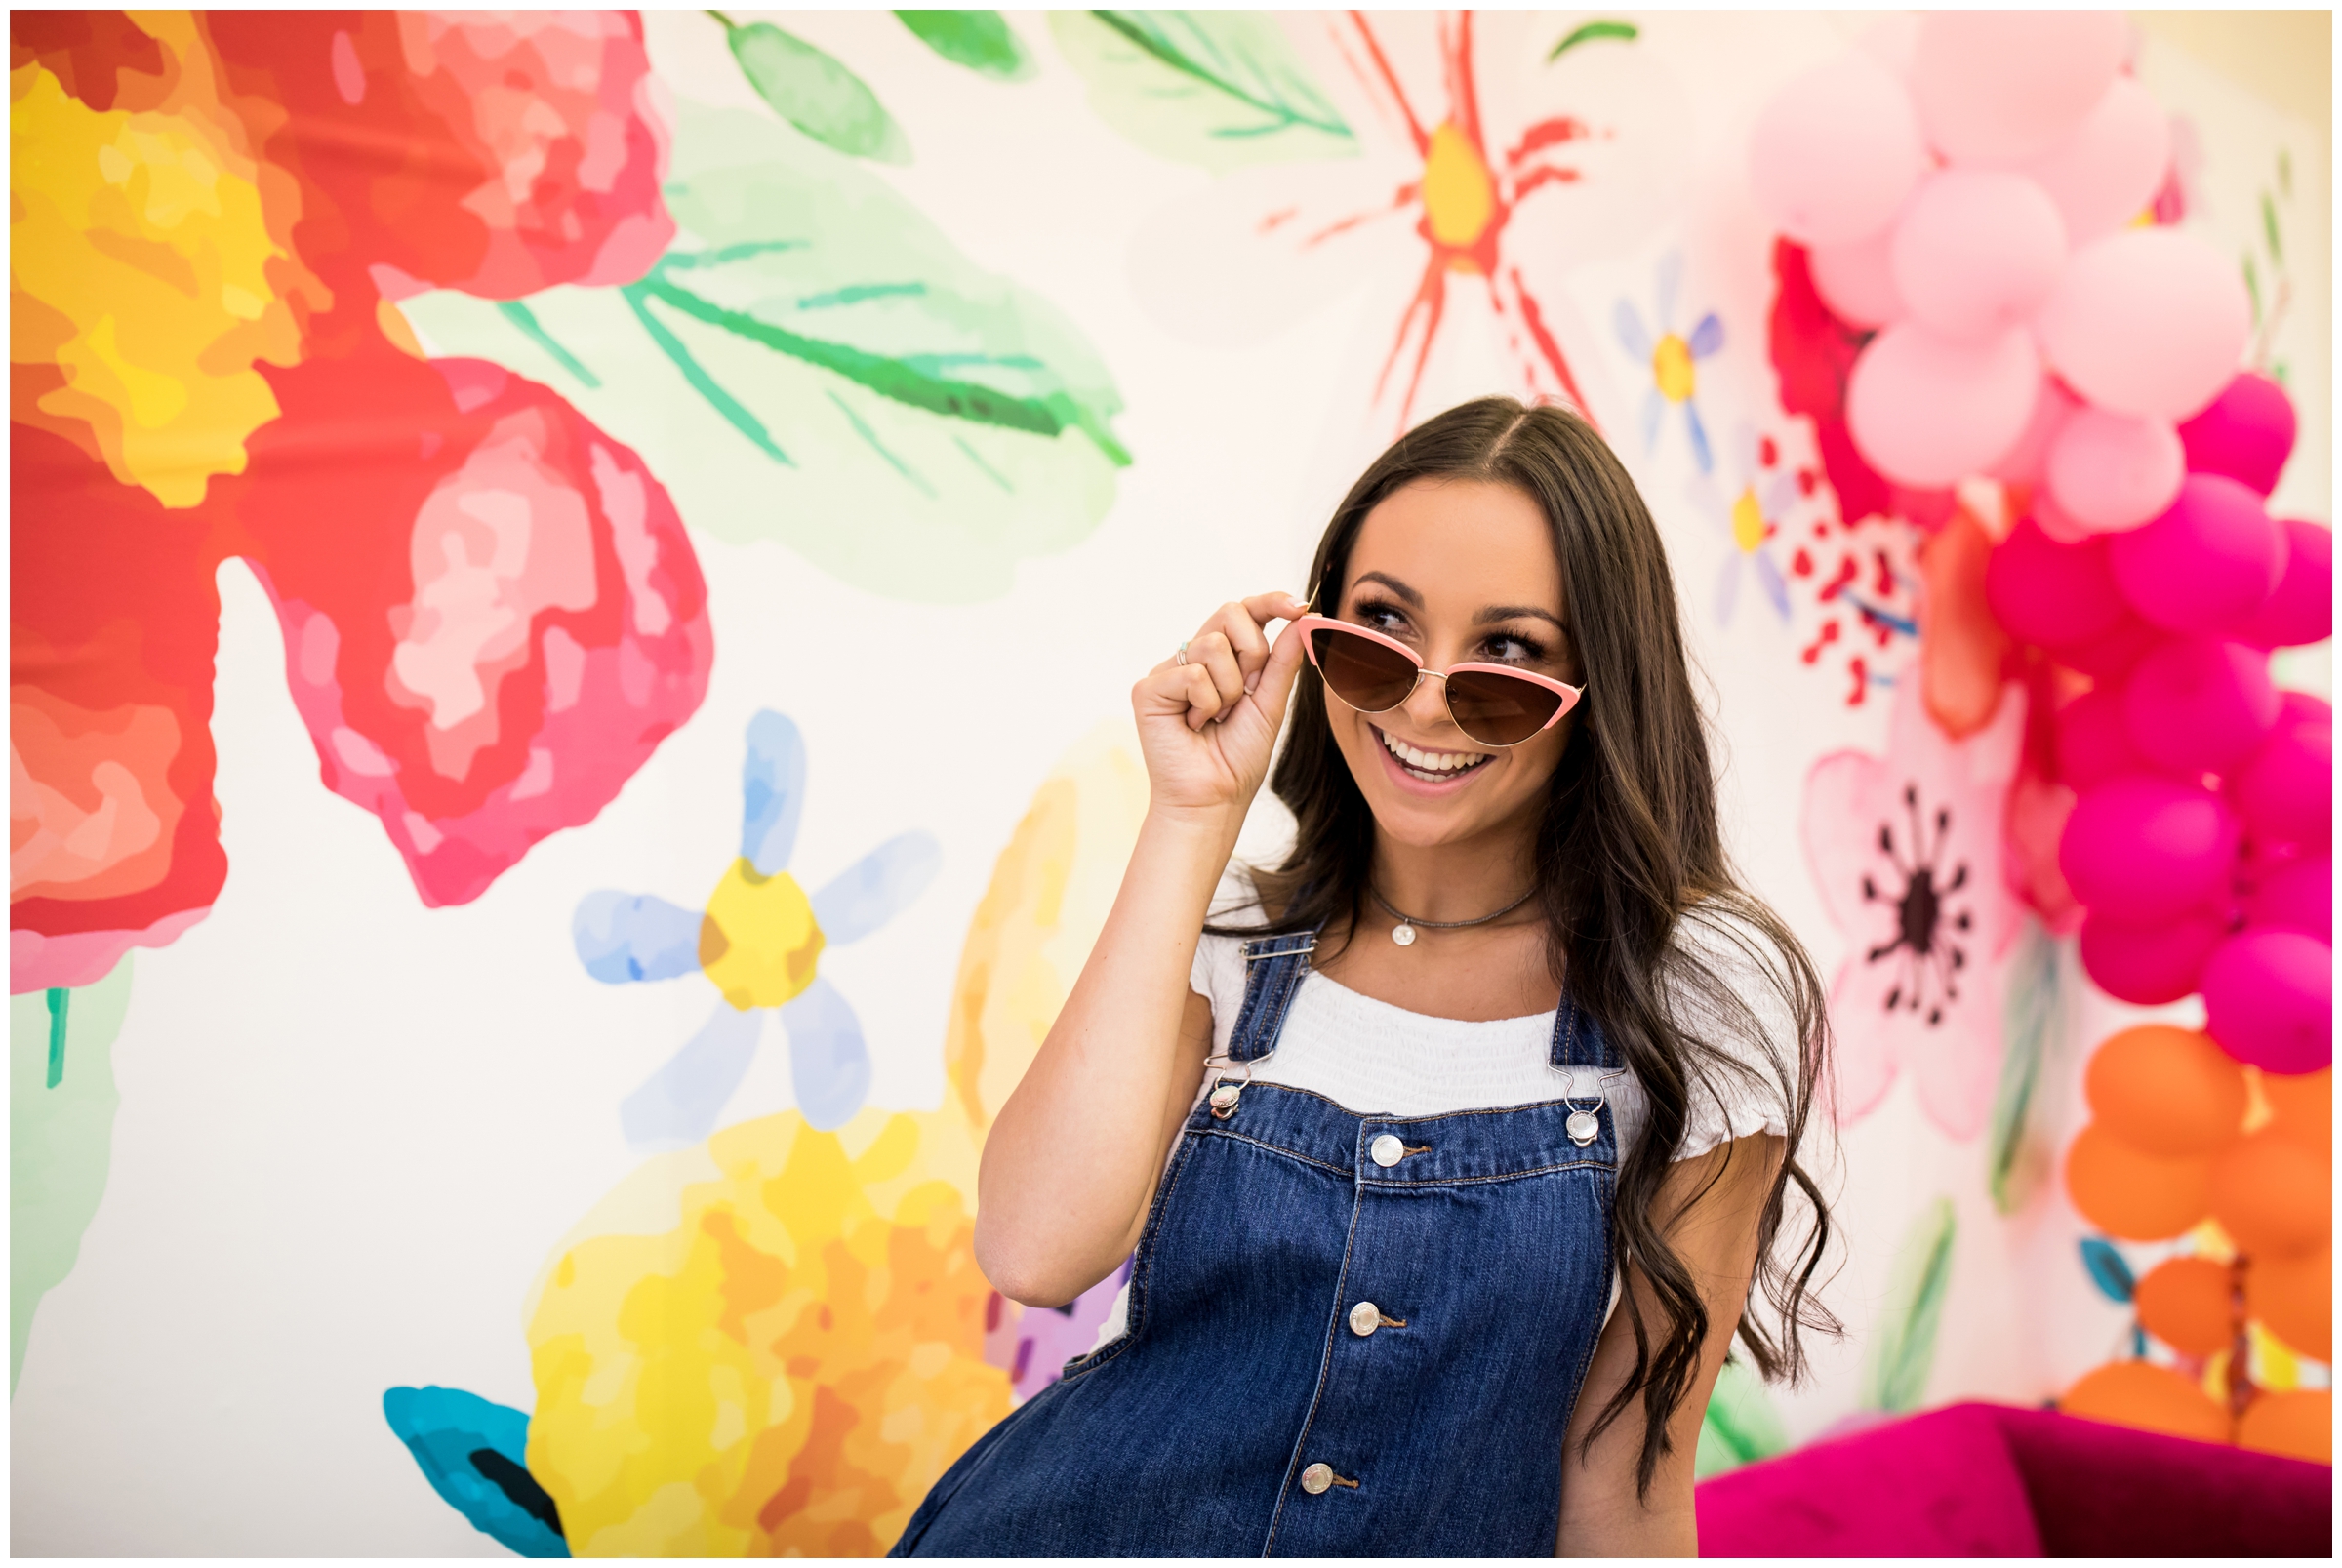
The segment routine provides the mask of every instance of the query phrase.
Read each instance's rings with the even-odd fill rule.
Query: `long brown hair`
[[[1784,923],[1738,883],[1722,848],[1708,740],[1689,678],[1671,570],[1658,532],[1633,482],[1599,435],[1568,411],[1491,396],[1444,412],[1402,436],[1354,483],[1319,542],[1310,579],[1323,614],[1339,606],[1351,550],[1365,516],[1389,495],[1413,481],[1467,479],[1514,485],[1544,510],[1562,570],[1569,629],[1589,691],[1551,784],[1535,843],[1535,869],[1553,977],[1600,1022],[1648,1100],[1648,1128],[1618,1172],[1611,1217],[1616,1247],[1646,1278],[1660,1317],[1654,1334],[1631,1291],[1623,1299],[1637,1345],[1635,1372],[1588,1431],[1587,1445],[1640,1397],[1646,1420],[1636,1477],[1645,1494],[1669,1442],[1666,1426],[1691,1389],[1710,1318],[1692,1274],[1665,1237],[1654,1206],[1685,1129],[1692,1096],[1734,1076],[1786,1104],[1788,1152],[1759,1219],[1756,1290],[1772,1307],[1772,1328],[1744,1311],[1738,1338],[1764,1378],[1797,1380],[1805,1368],[1799,1328],[1835,1333],[1839,1325],[1807,1294],[1831,1233],[1823,1193],[1797,1158],[1828,1042],[1822,987],[1809,957]],[[1373,815],[1333,740],[1321,679],[1306,664],[1271,787],[1297,817],[1297,843],[1282,864],[1252,873],[1266,922],[1245,932],[1312,930],[1330,921],[1357,929],[1375,844]],[[1737,948],[1736,970],[1762,976],[1779,1037],[1699,949]],[[1805,1239],[1786,1262],[1775,1253],[1791,1189],[1809,1211]],[[1770,1065],[1772,1083],[1745,1063],[1752,1044]],[[1746,1043],[1738,1053],[1718,1047],[1717,1031]]]

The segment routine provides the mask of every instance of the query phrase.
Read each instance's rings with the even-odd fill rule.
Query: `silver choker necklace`
[[[1393,943],[1403,947],[1410,945],[1417,940],[1418,930],[1444,930],[1465,928],[1485,924],[1503,916],[1526,902],[1536,891],[1535,886],[1505,906],[1489,914],[1468,920],[1437,922],[1418,919],[1397,911],[1370,882],[1368,892],[1379,906],[1397,923],[1392,933]]]

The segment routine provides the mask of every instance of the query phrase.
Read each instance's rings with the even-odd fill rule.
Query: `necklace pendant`
[[[1392,939],[1394,944],[1402,947],[1409,946],[1416,941],[1417,933],[1412,925],[1402,922],[1393,928]]]

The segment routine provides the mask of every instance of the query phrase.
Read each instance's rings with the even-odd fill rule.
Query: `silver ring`
[[[1179,646],[1175,659],[1176,665],[1184,666],[1188,663],[1187,656],[1187,651],[1190,644],[1184,640]]]

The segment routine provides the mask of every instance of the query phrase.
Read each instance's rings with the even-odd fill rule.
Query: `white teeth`
[[[1411,768],[1421,772],[1437,773],[1457,771],[1485,760],[1484,753],[1436,753],[1421,750],[1384,732],[1378,732],[1393,754]]]

